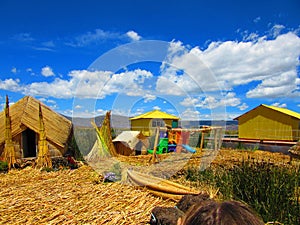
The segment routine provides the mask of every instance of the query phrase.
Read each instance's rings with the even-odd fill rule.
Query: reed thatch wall
[[[12,134],[14,141],[16,141],[16,137],[28,128],[32,130],[37,133],[39,133],[40,126],[39,121],[39,103],[41,104],[41,108],[43,113],[43,120],[45,125],[46,139],[50,144],[54,146],[58,149],[63,153],[66,149],[66,145],[72,129],[72,123],[67,119],[61,115],[55,112],[45,105],[36,99],[30,96],[26,96],[14,104],[10,106],[10,114],[11,122]],[[0,134],[5,134],[5,115],[4,111],[0,113]],[[5,142],[5,135],[0,135],[0,146]]]

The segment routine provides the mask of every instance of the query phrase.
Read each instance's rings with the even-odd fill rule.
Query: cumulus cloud
[[[20,81],[21,80],[17,79],[15,80],[11,78],[7,79],[6,79],[2,81],[1,79],[0,82],[0,89],[5,90],[16,92],[21,92],[23,91],[23,87],[19,85]]]
[[[232,92],[228,92],[225,97],[220,96],[218,97],[212,96],[208,96],[206,97],[197,104],[196,107],[210,109],[214,109],[220,107],[226,107],[230,106],[234,107],[239,105],[241,102],[239,98],[235,96],[237,95],[236,94]]]
[[[200,118],[200,112],[196,110],[191,108],[188,108],[180,114],[180,118],[183,120],[199,120]]]
[[[141,38],[142,37],[137,34],[139,33],[135,33],[137,32],[130,30],[132,31],[129,31],[125,34],[133,41],[139,41]]]
[[[199,103],[199,99],[198,98],[188,97],[187,98],[183,98],[185,99],[181,102],[179,103],[182,105],[186,107],[189,107],[194,106]]]
[[[143,86],[144,81],[151,78],[153,76],[151,72],[138,69],[136,70],[115,74],[109,71],[98,71],[76,70],[71,71],[68,75],[69,79],[56,78],[53,82],[35,82],[26,85],[20,83],[20,80],[9,79],[3,80],[5,81],[0,80],[0,89],[5,90],[9,90],[22,93],[28,95],[46,97],[64,98],[66,99],[75,97],[80,98],[98,98],[100,99],[114,93],[123,94],[131,96],[143,96],[145,93]]]
[[[182,50],[182,43],[171,46],[170,57],[168,57],[164,65],[171,64],[173,67],[184,71],[186,75],[176,76],[174,71],[162,67],[162,77],[173,82],[182,89],[190,91],[200,89],[206,92],[221,90],[228,91],[239,85],[247,84],[251,82],[255,81],[259,84],[252,90],[248,90],[247,97],[251,98],[264,97],[268,96],[273,97],[280,97],[284,94],[285,97],[299,95],[298,91],[299,87],[299,78],[297,78],[297,67],[299,66],[300,44],[300,39],[296,34],[289,32],[290,33],[280,34],[274,39],[269,40],[263,37],[257,41],[237,42],[238,41],[212,42],[206,50],[201,50],[197,46],[189,50]],[[165,86],[160,84],[165,79],[161,78],[157,84],[157,88],[162,91]]]
[[[54,76],[55,75],[51,67],[47,66],[46,66],[42,68],[41,73],[43,76],[47,77]]]
[[[289,72],[284,72],[277,76],[267,78],[263,80],[262,81],[257,87],[251,90],[246,93],[246,96],[250,98],[258,98],[267,97],[271,98],[278,97],[295,97],[300,96],[299,86],[300,84],[300,78],[298,78],[296,71],[287,71]]]

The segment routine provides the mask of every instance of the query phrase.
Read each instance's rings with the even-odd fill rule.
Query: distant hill
[[[184,121],[179,121],[179,126],[183,128],[198,128],[202,126],[226,126],[226,130],[237,130],[238,128],[238,121],[233,120],[227,121],[213,121],[209,120],[195,121],[190,120],[192,121],[182,120]],[[91,120],[94,120],[97,125],[97,126],[101,126],[105,116],[101,115],[94,118],[79,118],[77,117],[75,118],[64,116],[68,119],[73,122],[74,126],[79,127],[92,127],[91,124]],[[129,117],[118,115],[112,115],[111,118],[111,126],[114,128],[119,128],[123,130],[126,129],[130,129],[130,124]]]
[[[92,127],[91,122],[93,120],[99,128],[101,125],[105,117],[105,115],[101,115],[93,118],[88,118],[76,117],[72,118],[72,117],[65,116],[68,120],[72,121],[73,125],[76,127]],[[111,125],[113,128],[117,128],[128,129],[130,128],[129,118],[125,116],[117,115],[111,115]]]
[[[228,121],[218,120],[213,121],[211,120],[191,121],[183,120],[184,121],[179,121],[179,126],[181,126],[183,128],[198,128],[202,126],[222,126],[222,127],[226,126],[226,130],[237,130],[238,128],[238,121],[232,120]]]

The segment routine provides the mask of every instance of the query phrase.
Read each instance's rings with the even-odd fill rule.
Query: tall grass
[[[223,199],[233,199],[245,202],[251,206],[256,212],[260,214],[265,222],[269,222],[276,221],[288,225],[300,224],[300,181],[299,168],[288,166],[279,166],[264,162],[255,162],[248,160],[236,165],[232,168],[220,168],[222,167],[211,168],[201,171],[195,168],[188,168],[186,175],[186,179],[207,184],[219,189]]]

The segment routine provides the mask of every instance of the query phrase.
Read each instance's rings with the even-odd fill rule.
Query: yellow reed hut
[[[62,156],[67,150],[67,143],[72,130],[72,123],[63,116],[55,112],[45,105],[33,97],[27,96],[9,107],[9,113],[10,119],[12,140],[15,146],[16,158],[38,157],[38,144],[40,132],[40,123],[39,112],[42,111],[44,127],[44,129],[46,136],[45,138],[49,146],[50,156]],[[0,114],[0,156],[3,154],[5,142],[5,113],[3,110]]]
[[[178,127],[178,125],[179,117],[163,112],[159,110],[155,110],[148,112],[132,118],[130,118],[131,126],[131,130],[136,131],[140,131],[146,136],[151,136],[155,130],[156,127],[163,127],[167,126],[172,127]]]
[[[300,113],[299,113],[283,108],[262,104],[234,119],[238,121],[238,128],[239,138],[244,139],[272,140],[283,141],[295,141],[300,139]]]

